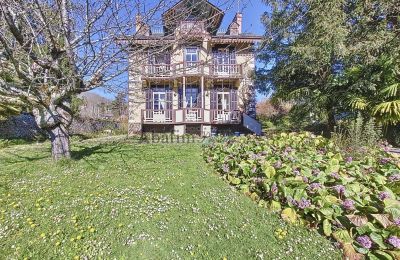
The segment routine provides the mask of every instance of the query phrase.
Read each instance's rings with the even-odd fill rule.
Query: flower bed
[[[290,222],[299,223],[317,228],[328,237],[332,237],[341,244],[345,255],[351,259],[358,259],[366,255],[372,259],[400,259],[400,181],[399,160],[388,153],[384,147],[380,150],[365,150],[365,156],[360,160],[354,160],[350,157],[346,157],[330,140],[307,133],[276,135],[269,139],[251,136],[245,137],[225,138],[217,137],[204,146],[204,157],[228,182],[247,194],[260,205],[281,213],[282,218]]]

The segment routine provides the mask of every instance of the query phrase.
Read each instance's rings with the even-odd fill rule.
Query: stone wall
[[[70,127],[70,134],[74,135],[79,134],[85,134],[102,132],[106,130],[116,131],[121,129],[121,126],[119,122],[108,120],[95,119],[87,118],[86,119],[80,118],[75,118],[72,123]]]
[[[43,131],[37,125],[33,116],[29,114],[21,114],[21,115],[10,117],[9,119],[0,121],[0,139],[14,139],[19,138],[31,140],[35,139],[44,135]]]
[[[46,133],[38,127],[35,121],[33,116],[29,114],[22,114],[22,115],[10,117],[9,119],[0,121],[0,139],[19,139],[34,140],[34,139],[46,137]],[[87,119],[75,118],[70,127],[70,134],[85,134],[101,132],[107,130],[115,131],[121,129],[121,123],[109,120],[91,119]]]

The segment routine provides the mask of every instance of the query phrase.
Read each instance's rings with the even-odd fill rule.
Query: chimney
[[[147,24],[142,21],[142,19],[141,15],[137,14],[135,18],[135,24],[136,34],[141,35],[149,36],[150,34],[150,28]]]
[[[243,33],[242,32],[242,13],[237,13],[234,19],[235,22],[239,25],[238,30],[239,34]]]
[[[234,18],[230,25],[229,24],[228,34],[231,35],[240,35],[242,32],[242,15],[241,13],[237,13]]]

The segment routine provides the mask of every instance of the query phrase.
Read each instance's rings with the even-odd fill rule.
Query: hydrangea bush
[[[348,157],[331,141],[320,136],[315,136],[309,133],[284,133],[268,138],[251,136],[227,138],[217,137],[204,145],[204,157],[228,182],[247,194],[260,205],[281,213],[282,218],[290,222],[298,223],[319,229],[321,233],[336,240],[341,244],[344,254],[351,259],[359,259],[367,256],[372,259],[400,259],[400,179],[399,160],[391,155],[384,145],[378,150],[365,150],[365,154],[358,160]]]

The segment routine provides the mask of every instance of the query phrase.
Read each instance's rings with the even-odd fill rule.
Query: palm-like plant
[[[348,104],[353,110],[365,112],[376,118],[385,125],[392,124],[396,124],[400,122],[400,57],[398,56],[391,57],[383,56],[373,65],[362,68],[353,68],[347,72],[347,77],[348,77],[356,82],[363,82],[364,86],[363,91],[356,93],[349,93],[347,97]],[[362,73],[359,72],[363,69]]]

